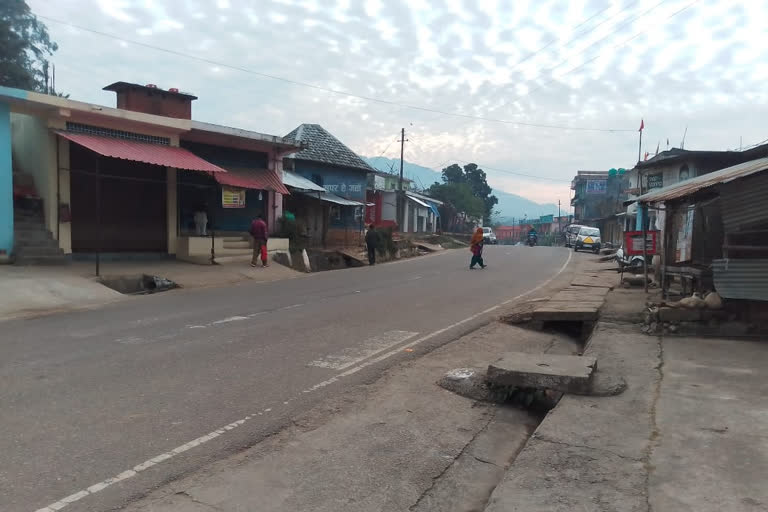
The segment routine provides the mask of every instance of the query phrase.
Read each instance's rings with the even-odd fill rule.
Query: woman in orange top
[[[482,256],[484,239],[483,236],[483,232],[482,228],[478,227],[472,237],[470,243],[470,251],[472,252],[472,256],[469,268],[473,270],[477,263],[482,269],[486,268]]]

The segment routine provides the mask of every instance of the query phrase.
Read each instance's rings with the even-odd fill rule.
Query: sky
[[[569,204],[570,181],[577,171],[633,167],[638,157],[638,127],[644,119],[643,153],[680,146],[685,132],[685,149],[734,150],[767,139],[768,63],[762,53],[768,15],[768,2],[747,0],[47,0],[27,0],[34,13],[42,17],[59,48],[54,57],[57,89],[80,101],[114,106],[114,94],[100,88],[118,80],[189,91],[200,98],[192,105],[194,119],[283,136],[301,123],[319,123],[360,155],[399,157],[399,131],[406,128],[405,160],[439,170],[452,162],[474,161],[486,169],[491,186],[541,202]]]

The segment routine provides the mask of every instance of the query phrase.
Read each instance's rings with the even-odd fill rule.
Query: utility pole
[[[558,200],[558,239],[560,238],[561,230],[561,202],[559,198]]]
[[[405,200],[405,196],[403,188],[403,179],[404,155],[405,129],[401,128],[401,151],[400,168],[398,188],[397,207],[397,215],[398,227],[401,232],[408,228],[404,224],[404,209],[406,205]]]

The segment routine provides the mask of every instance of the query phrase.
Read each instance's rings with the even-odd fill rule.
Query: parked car
[[[497,244],[497,240],[496,236],[493,231],[490,227],[483,227],[483,239],[485,244],[495,245]]]
[[[573,247],[578,236],[579,230],[583,227],[588,227],[586,226],[575,224],[573,224],[566,227],[564,231],[565,239],[565,247]]]
[[[582,226],[579,230],[575,240],[573,243],[574,251],[577,251],[581,249],[585,249],[592,250],[595,254],[599,253],[601,246],[601,234],[598,228]]]

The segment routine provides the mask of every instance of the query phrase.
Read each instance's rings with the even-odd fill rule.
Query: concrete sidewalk
[[[768,379],[763,368],[768,356],[768,344],[753,341],[697,338],[651,337],[641,334],[638,324],[621,322],[643,309],[645,295],[637,290],[616,290],[608,298],[606,315],[613,321],[600,323],[585,354],[597,357],[599,371],[626,378],[628,389],[618,397],[565,396],[543,421],[493,493],[486,512],[601,511],[682,511],[768,511],[768,486],[764,485],[768,469]]]
[[[52,267],[0,265],[0,320],[94,307],[129,298],[103,285],[95,277],[95,262],[74,262],[68,265]],[[152,275],[170,279],[183,288],[222,286],[248,281],[267,282],[299,277],[306,275],[273,262],[266,268],[250,266],[248,258],[217,265],[199,265],[173,260],[102,262],[101,267],[101,277]]]

